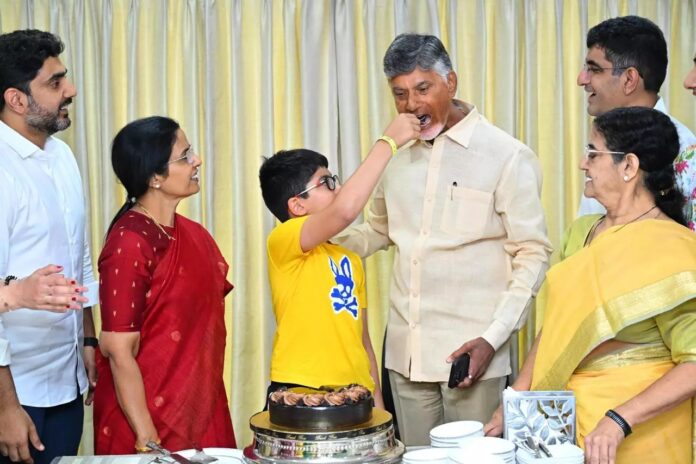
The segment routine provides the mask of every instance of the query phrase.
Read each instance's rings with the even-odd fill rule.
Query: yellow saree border
[[[657,361],[671,361],[671,354],[668,348],[662,343],[651,343],[634,346],[625,347],[620,350],[606,354],[582,363],[574,372],[600,371],[603,370],[656,362]]]
[[[572,373],[588,353],[601,343],[612,338],[625,327],[658,315],[696,297],[696,236],[686,228],[675,223],[664,221],[648,220],[632,224],[625,228],[612,228],[598,236],[589,247],[584,248],[552,268],[547,275],[547,297],[543,331],[534,367],[532,388],[538,390],[563,389]]]

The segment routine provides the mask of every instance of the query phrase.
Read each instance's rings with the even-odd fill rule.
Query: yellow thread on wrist
[[[397,153],[398,149],[397,145],[393,138],[390,137],[386,135],[382,135],[382,136],[377,139],[377,140],[381,140],[385,142],[390,146],[392,153],[393,156]]]

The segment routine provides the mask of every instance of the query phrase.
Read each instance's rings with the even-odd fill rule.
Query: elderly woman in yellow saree
[[[672,163],[679,150],[678,134],[669,117],[655,110],[635,107],[615,109],[594,120],[585,156],[580,167],[586,174],[584,195],[596,198],[607,210],[606,214],[582,217],[573,223],[567,233],[561,252],[562,261],[549,270],[540,297],[544,302],[543,326],[513,387],[517,390],[572,390],[576,396],[578,444],[585,449],[586,462],[632,464],[666,462],[671,464],[692,463],[692,398],[696,392],[696,235],[684,226],[683,197],[675,187]],[[500,408],[484,429],[487,435],[499,435],[502,430],[502,414]]]

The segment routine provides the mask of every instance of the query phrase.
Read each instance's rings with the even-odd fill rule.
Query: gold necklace
[[[170,240],[177,240],[169,234],[163,227],[143,205],[139,202],[136,203],[143,211],[154,223],[166,237]]]

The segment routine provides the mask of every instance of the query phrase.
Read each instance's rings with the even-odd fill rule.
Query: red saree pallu
[[[162,236],[152,222],[136,212],[129,212],[112,229],[100,258],[102,313],[105,331],[137,331],[140,324],[140,345],[136,360],[142,376],[148,409],[158,433],[163,447],[172,450],[208,447],[236,447],[223,379],[223,368],[226,332],[224,318],[224,297],[233,287],[225,280],[228,266],[212,238],[202,226],[176,214],[175,227],[168,230],[175,239],[162,241]],[[119,405],[109,361],[98,352],[97,361],[99,377],[94,400],[95,454],[133,454],[136,437]],[[128,312],[142,303],[141,314],[132,314],[131,330],[126,327],[111,328],[109,320],[122,317],[119,312]],[[155,254],[160,244],[160,255]]]

